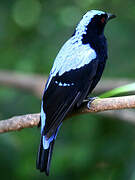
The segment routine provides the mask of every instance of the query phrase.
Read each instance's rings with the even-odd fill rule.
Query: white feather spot
[[[57,129],[55,134],[53,135],[48,139],[48,138],[45,137],[47,136],[43,136],[43,147],[44,149],[48,149],[50,144],[53,140],[53,139],[57,139],[56,138],[58,131],[60,128],[62,124],[62,122]]]
[[[60,86],[64,86],[63,85],[60,81],[58,85]]]
[[[65,83],[64,82],[63,86],[67,86],[69,84]]]
[[[54,135],[52,136],[48,139],[47,140],[46,136],[43,136],[43,147],[44,149],[48,149],[49,148],[49,144],[53,141],[54,137]]]
[[[63,83],[62,85],[62,82],[55,81],[56,84],[58,84],[58,86],[63,86],[64,87],[69,86],[73,86],[74,84],[75,83],[68,84],[70,83]]]

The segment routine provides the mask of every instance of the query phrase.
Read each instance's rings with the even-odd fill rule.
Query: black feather
[[[53,140],[50,144],[48,149],[44,149],[43,147],[43,143],[42,139],[43,139],[42,137],[40,143],[39,148],[38,155],[37,155],[36,168],[40,170],[40,172],[45,172],[48,177],[49,175],[50,167],[52,155],[54,144],[55,140]]]
[[[76,103],[78,107],[86,97],[87,96],[92,83],[96,73],[99,63],[98,59],[93,59],[90,64],[84,66],[84,67],[74,70],[69,71],[71,72],[66,72],[61,76],[55,76],[50,83],[48,89],[44,92],[43,101],[43,109],[46,115],[46,123],[44,131],[45,135],[49,133],[49,137],[54,133],[56,129],[61,123],[68,112],[71,111]],[[72,81],[75,85],[67,87],[59,86],[54,82],[57,81],[63,83],[67,83],[71,84]]]
[[[40,115],[40,120],[37,127],[39,128],[41,125],[41,117]]]
[[[60,111],[56,117],[57,118],[52,119],[52,122],[49,128],[45,131],[47,135],[47,137],[51,137],[54,132],[62,122],[65,117],[69,111],[71,111],[74,106],[79,98],[80,96],[80,92],[78,92],[74,99],[69,103],[69,101],[67,105],[65,102],[63,109],[62,107],[62,111]]]

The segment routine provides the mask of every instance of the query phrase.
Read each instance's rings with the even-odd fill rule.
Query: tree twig
[[[124,109],[135,108],[135,95],[133,95],[131,96],[115,97],[111,98],[95,99],[91,104],[90,110],[89,108],[88,110],[87,105],[88,101],[81,104],[83,105],[79,108],[74,110],[69,116],[72,116],[84,113],[88,113],[101,112],[109,110],[115,110]],[[1,133],[18,130],[25,128],[36,126],[38,125],[40,117],[40,114],[28,114],[30,115],[25,115],[13,117],[7,120],[4,120],[0,121],[0,133]]]
[[[40,114],[38,113],[36,114],[30,114],[18,116],[15,116],[9,119],[5,120],[1,120],[0,123],[0,133],[8,132],[13,131],[20,130],[24,128],[28,128],[32,127],[37,126],[40,120]]]

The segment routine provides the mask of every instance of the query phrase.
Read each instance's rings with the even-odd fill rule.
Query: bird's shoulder
[[[97,55],[95,50],[89,45],[91,44],[82,44],[82,41],[78,39],[74,36],[73,36],[65,43],[57,55],[52,68],[51,73],[52,74],[56,75],[58,72],[60,76],[61,75],[66,71],[67,72],[71,70],[74,70],[82,67],[87,64],[88,64],[94,59],[96,59]]]

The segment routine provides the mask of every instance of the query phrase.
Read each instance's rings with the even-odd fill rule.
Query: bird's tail
[[[41,138],[39,148],[37,159],[36,166],[38,170],[39,168],[40,172],[45,172],[48,177],[49,175],[49,173],[51,160],[53,149],[54,144],[55,140],[54,138],[50,143],[49,142],[48,148],[45,149],[43,143],[44,139],[42,135]]]

